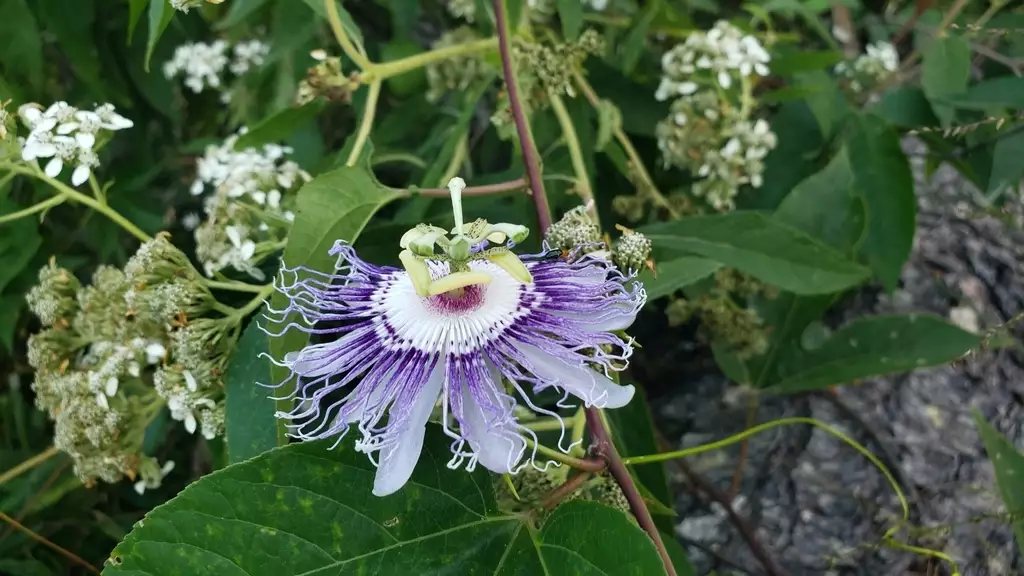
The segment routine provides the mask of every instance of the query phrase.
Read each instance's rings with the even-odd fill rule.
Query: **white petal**
[[[57,119],[52,117],[43,117],[34,127],[34,131],[47,132],[53,129],[57,124]]]
[[[478,402],[471,393],[469,386],[462,386],[463,390],[461,426],[462,430],[478,459],[479,463],[495,473],[508,473],[515,469],[525,453],[526,447],[525,441],[512,421],[501,422],[491,426],[485,419],[485,415]],[[510,398],[490,398],[490,402],[501,405],[503,410],[510,408]]]
[[[45,173],[48,177],[53,178],[57,177],[62,170],[63,166],[63,161],[58,157],[53,157],[47,164],[45,168]]]
[[[110,377],[106,382],[104,392],[109,397],[113,397],[117,392],[119,384],[117,377]]]
[[[90,170],[89,166],[85,165],[81,165],[76,167],[72,174],[71,181],[74,186],[78,186],[88,180],[90,174]]]
[[[134,489],[139,495],[143,495],[146,489],[146,483],[142,480],[138,480],[134,485]]]
[[[377,496],[386,496],[399,490],[410,478],[421,453],[426,425],[432,410],[441,392],[445,370],[440,361],[416,397],[407,419],[401,423],[403,428],[397,441],[382,450],[379,456],[379,465],[375,478],[372,493]]]
[[[534,374],[557,385],[585,402],[587,406],[596,406],[602,408],[619,408],[627,404],[632,398],[635,391],[632,385],[623,386],[616,384],[608,378],[589,368],[580,366],[573,366],[531,345],[517,343],[517,347],[529,360]]]
[[[235,226],[228,226],[225,230],[226,234],[231,242],[235,247],[240,247],[241,243],[241,236],[239,228]]]
[[[79,127],[81,125],[77,122],[66,122],[68,123],[63,123],[58,126],[56,132],[61,135],[65,135],[69,134]]]
[[[97,393],[95,397],[96,402],[101,408],[105,409],[109,409],[109,404],[106,396],[101,393]]]
[[[145,352],[148,364],[156,364],[163,360],[166,353],[166,349],[162,344],[154,342],[147,345],[145,349]]]
[[[75,137],[78,143],[82,148],[92,149],[95,144],[96,139],[94,134],[80,132],[75,135]]]
[[[194,416],[191,412],[188,412],[185,417],[184,424],[186,429],[189,434],[193,434],[196,430],[197,426],[197,422]]]
[[[718,81],[720,85],[724,88],[729,88],[731,85],[731,77],[729,73],[725,70],[721,70],[718,74]]]
[[[161,468],[161,476],[164,477],[168,475],[175,467],[175,462],[171,460],[167,460]]]
[[[189,371],[187,369],[183,374],[188,389],[194,393],[197,389],[197,381],[193,374]]]
[[[42,117],[42,111],[32,106],[24,106],[19,109],[20,114],[23,116],[26,123],[33,125]]]
[[[251,240],[245,240],[239,249],[240,251],[240,255],[243,260],[247,261],[251,259],[255,252],[256,247],[255,243]]]

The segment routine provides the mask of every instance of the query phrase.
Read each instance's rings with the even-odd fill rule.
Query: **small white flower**
[[[198,388],[198,384],[196,379],[190,371],[186,370],[183,373],[188,390],[192,392],[196,392]]]
[[[184,424],[186,431],[190,434],[194,434],[197,428],[197,421],[194,415],[190,411],[185,416],[184,420]]]
[[[153,342],[145,346],[146,363],[150,365],[154,365],[162,362],[166,355],[166,348],[161,344],[157,342]]]
[[[109,397],[115,396],[118,390],[119,382],[117,377],[111,377],[106,380],[104,390],[105,394]]]

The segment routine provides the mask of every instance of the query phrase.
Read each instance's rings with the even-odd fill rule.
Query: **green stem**
[[[97,200],[45,175],[38,167],[34,169],[17,166],[12,166],[12,171],[35,177],[54,188],[69,199],[83,204],[104,215],[143,242],[151,241],[151,237],[110,207]]]
[[[232,318],[236,323],[240,323],[243,319],[251,313],[259,309],[264,303],[267,297],[271,295],[274,290],[273,285],[265,285],[253,299],[243,307],[237,310],[232,314]]]
[[[440,186],[444,186],[453,178],[458,176],[468,154],[468,133],[464,133],[456,144],[455,148],[450,161],[439,183]]]
[[[495,49],[498,45],[498,37],[488,38],[441,48],[425,52],[391,62],[376,64],[372,65],[368,70],[372,78],[381,80],[403,74],[446,59]]]
[[[661,193],[657,188],[638,153],[628,136],[619,124],[613,127],[613,134],[625,153],[631,166],[647,192],[657,204],[667,211],[672,219],[678,219],[682,216]],[[600,106],[601,100],[582,74],[578,71],[574,71],[574,78],[581,91],[595,109]]]
[[[48,209],[61,204],[67,200],[67,196],[62,194],[58,194],[44,201],[38,203],[32,206],[12,213],[0,215],[0,224],[7,222],[16,220]]]
[[[107,200],[105,194],[102,189],[99,185],[94,173],[90,171],[89,178],[89,184],[94,196],[98,201],[104,205],[107,205]]]
[[[37,466],[57,454],[61,451],[53,445],[44,451],[36,455],[6,471],[0,474],[0,486]]]
[[[526,443],[530,448],[535,448],[538,453],[551,459],[577,469],[589,472],[598,472],[604,470],[605,466],[604,460],[586,460],[574,457],[563,453],[557,450],[552,449],[527,439]]]
[[[406,163],[421,169],[427,168],[427,162],[411,153],[399,152],[375,154],[371,163],[374,166],[390,163]]]
[[[693,447],[665,453],[625,458],[623,462],[627,465],[635,465],[661,462],[690,456],[720,449],[736,443],[767,430],[781,426],[796,424],[805,424],[817,427],[836,437],[856,450],[871,462],[883,475],[895,490],[903,511],[904,519],[909,518],[909,505],[898,483],[886,466],[873,454],[865,447],[837,429],[816,419],[804,417],[790,417],[775,420],[756,426],[724,439]]]
[[[377,103],[382,87],[382,81],[376,78],[370,85],[361,122],[357,133],[356,140],[346,162],[346,166],[350,167],[355,166],[369,136],[371,131],[376,112]]]
[[[209,289],[214,289],[241,292],[256,293],[263,293],[266,289],[268,285],[256,285],[233,281],[217,281],[204,279],[203,282]]]
[[[565,421],[559,418],[546,418],[533,421],[523,422],[523,425],[530,430],[537,432],[558,431],[565,429]]]
[[[336,39],[343,50],[349,57],[361,70],[366,71],[371,69],[373,65],[368,59],[352,42],[345,30],[336,5],[336,0],[324,0],[326,12],[329,24]]]
[[[576,189],[583,203],[587,208],[590,217],[595,224],[600,221],[597,212],[596,204],[588,175],[579,140],[570,116],[561,97],[554,93],[549,93],[549,101],[563,132],[563,138],[568,149],[571,161],[576,178]]]

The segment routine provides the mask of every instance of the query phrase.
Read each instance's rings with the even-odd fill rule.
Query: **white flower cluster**
[[[169,0],[171,7],[177,10],[187,14],[191,8],[196,8],[202,5],[204,2],[212,4],[220,4],[225,0]]]
[[[710,31],[692,33],[683,44],[677,45],[662,56],[663,77],[655,96],[660,102],[679,96],[687,96],[697,91],[703,75],[710,74],[722,88],[729,89],[737,78],[742,79],[752,75],[767,76],[770,56],[756,37],[748,35],[724,20],[719,20]]]
[[[899,68],[899,54],[893,45],[883,40],[866,46],[866,53],[859,56],[852,64],[845,62],[838,63],[834,69],[836,74],[847,79],[850,87],[855,92],[860,92],[877,84]]]
[[[211,439],[223,433],[224,412],[222,376],[233,341],[231,318],[206,319],[215,302],[186,256],[171,244],[163,234],[143,244],[122,270],[105,265],[97,269],[90,285],[83,287],[72,273],[52,263],[40,271],[39,284],[30,291],[26,300],[45,328],[29,339],[28,358],[36,373],[34,385],[37,403],[55,422],[55,445],[72,457],[77,475],[88,483],[96,479],[114,483],[124,476],[137,479],[136,490],[158,487],[172,465],[159,466],[155,460],[140,454],[145,429],[165,405],[190,434],[200,428],[204,437]]]
[[[230,58],[228,52],[230,46],[227,41],[219,40],[210,43],[187,43],[176,47],[173,58],[164,64],[163,73],[169,80],[179,76],[184,77],[184,84],[194,93],[200,93],[209,88],[218,90],[223,89],[225,69],[235,76],[240,76],[263,64],[269,51],[269,46],[258,40],[251,40],[238,43],[231,49],[232,53]],[[230,100],[230,92],[223,92],[222,100]]]
[[[749,118],[754,106],[750,76],[767,76],[770,57],[758,40],[721,20],[707,33],[696,33],[664,55],[662,62],[664,75],[655,96],[659,100],[673,99],[670,115],[657,126],[658,143],[666,165],[686,169],[699,179],[692,186],[693,195],[705,198],[716,210],[731,210],[740,187],[748,184],[756,188],[763,184],[764,158],[777,144],[777,139],[766,121]],[[739,83],[740,90],[733,89]]]
[[[56,178],[67,164],[76,165],[71,177],[72,184],[77,186],[87,181],[93,169],[100,164],[95,149],[98,137],[105,131],[115,131],[132,127],[133,122],[118,114],[112,104],[104,104],[91,111],[78,109],[60,100],[44,110],[36,104],[21,105],[18,112],[29,133],[22,143],[22,158],[26,161],[49,158],[44,170],[49,178]]]
[[[294,214],[289,208],[295,190],[312,177],[294,162],[286,159],[292,148],[271,144],[264,145],[261,149],[234,150],[238,137],[246,132],[244,128],[237,135],[230,136],[219,146],[209,146],[197,163],[197,177],[190,190],[196,196],[212,190],[206,198],[204,206],[207,220],[195,230],[198,257],[209,277],[228,266],[261,279],[264,275],[256,266],[266,256],[276,251],[294,219]]]

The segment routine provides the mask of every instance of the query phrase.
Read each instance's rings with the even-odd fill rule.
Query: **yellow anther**
[[[399,255],[400,260],[403,266],[409,275],[411,281],[418,295],[424,297],[429,295],[429,291],[432,281],[432,277],[426,262],[418,258],[409,250],[402,250]]]
[[[428,289],[428,294],[432,296],[455,290],[459,290],[472,285],[489,284],[492,280],[491,275],[483,272],[471,271],[469,272],[456,272],[432,282]]]
[[[507,251],[503,251],[486,257],[487,259],[500,267],[511,275],[515,279],[523,283],[532,283],[533,279],[531,273],[521,261],[514,253]]]

